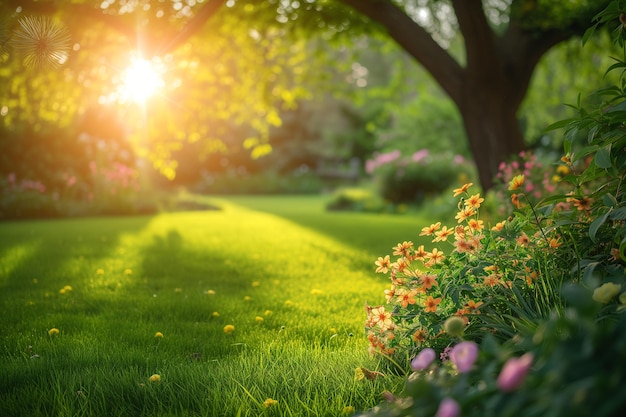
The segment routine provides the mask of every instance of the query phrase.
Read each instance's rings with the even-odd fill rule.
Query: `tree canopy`
[[[157,120],[134,129],[146,152],[167,176],[172,174],[177,162],[168,163],[166,156],[178,147],[177,140],[202,141],[205,153],[240,143],[258,156],[269,151],[269,128],[280,125],[279,110],[295,106],[298,100],[311,94],[304,86],[329,75],[319,72],[320,45],[341,45],[341,41],[361,33],[390,37],[428,71],[458,108],[483,187],[488,188],[501,161],[525,147],[517,113],[526,94],[534,70],[541,57],[556,44],[584,32],[594,17],[609,1],[578,0],[566,3],[543,0],[310,0],[302,1],[190,0],[167,2],[146,0],[64,1],[7,0],[0,6],[8,21],[1,45],[10,46],[10,31],[18,28],[21,16],[48,16],[68,28],[71,41],[58,71],[23,71],[25,46],[5,49],[0,77],[12,80],[2,86],[2,119],[5,126],[20,122],[36,131],[44,122],[63,124],[100,106],[125,100],[112,90],[111,83],[120,85],[132,53],[166,69],[161,99],[146,102],[143,108],[127,104],[126,122],[155,114]],[[104,119],[102,127],[112,124]]]

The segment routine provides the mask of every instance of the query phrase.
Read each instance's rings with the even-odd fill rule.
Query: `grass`
[[[0,416],[335,416],[351,410],[363,410],[378,404],[383,389],[396,390],[403,378],[391,375],[371,381],[355,381],[354,369],[359,366],[383,370],[380,360],[369,356],[363,331],[364,303],[380,304],[387,281],[372,272],[375,257],[386,254],[397,241],[411,238],[426,221],[413,217],[324,212],[321,197],[241,197],[212,200],[224,210],[168,213],[150,217],[120,217],[0,223],[0,307],[3,315],[0,336]],[[268,397],[279,401],[268,408],[263,404]],[[159,374],[160,382],[149,382],[152,374]],[[223,329],[230,324],[236,329],[228,335]],[[54,327],[59,334],[47,334]]]

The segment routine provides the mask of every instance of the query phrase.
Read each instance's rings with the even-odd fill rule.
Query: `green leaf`
[[[610,218],[613,220],[626,220],[626,207],[622,207],[612,211],[611,214]]]
[[[619,249],[620,255],[620,257],[622,261],[626,261],[626,238],[624,238],[621,242]]]
[[[591,224],[589,228],[589,235],[592,241],[596,242],[596,235],[599,229],[606,221],[610,213],[610,211],[606,213],[605,213],[594,220]]]
[[[595,162],[597,166],[604,169],[608,169],[612,167],[612,163],[610,155],[611,150],[609,145],[608,147],[600,148],[596,154],[595,158]]]

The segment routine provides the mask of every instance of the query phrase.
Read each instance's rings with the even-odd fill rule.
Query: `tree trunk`
[[[502,95],[483,93],[475,96],[459,106],[470,147],[476,166],[480,183],[484,191],[490,189],[493,185],[500,163],[505,160],[525,149],[525,145],[521,129],[516,115],[518,108],[517,103],[503,99]]]

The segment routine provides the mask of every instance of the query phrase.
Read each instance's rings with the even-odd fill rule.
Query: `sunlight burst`
[[[134,57],[127,68],[122,75],[122,84],[120,87],[120,95],[123,100],[128,101],[133,101],[140,104],[145,103],[149,98],[155,94],[164,86],[164,82],[162,78],[163,71],[158,62],[144,59],[139,57]]]

